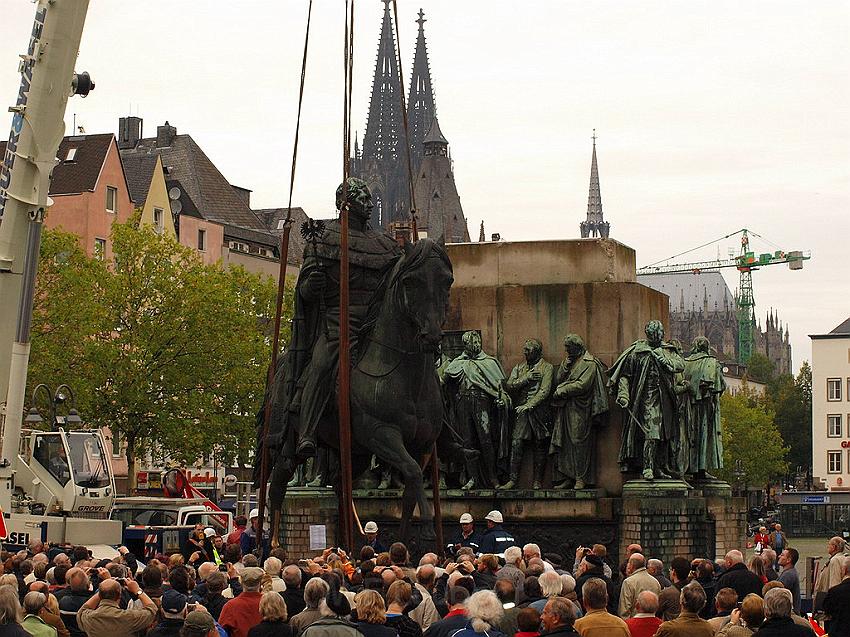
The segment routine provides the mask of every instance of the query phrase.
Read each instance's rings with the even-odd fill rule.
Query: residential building
[[[810,335],[812,342],[812,473],[815,481],[820,480],[829,490],[850,490],[850,317],[827,334]]]
[[[116,221],[124,222],[133,214],[134,208],[115,137],[111,134],[67,136],[61,141],[57,154],[58,162],[53,171],[49,194],[54,201],[45,218],[45,227],[52,229],[58,228],[78,236],[82,247],[88,255],[108,260],[112,260],[111,226]],[[0,157],[5,153],[6,141],[0,144]]]

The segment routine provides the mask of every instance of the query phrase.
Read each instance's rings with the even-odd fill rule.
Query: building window
[[[827,401],[842,401],[842,387],[840,378],[827,378]]]
[[[106,195],[106,210],[111,213],[117,214],[117,205],[118,189],[115,187],[107,186]]]
[[[827,437],[832,438],[838,438],[842,437],[842,414],[827,414],[828,428]]]
[[[203,229],[199,229],[198,232],[197,242],[198,250],[202,252],[206,250],[206,230]]]
[[[95,238],[94,243],[94,258],[100,260],[104,260],[105,256],[106,248],[106,239],[100,238]]]
[[[827,457],[828,463],[827,469],[829,474],[837,474],[842,472],[842,451],[827,451],[828,459]]]
[[[74,162],[77,151],[77,148],[70,148],[67,153],[65,161],[68,162]]]
[[[162,234],[164,227],[164,210],[161,208],[154,208],[153,213],[153,221],[155,230],[158,234]]]

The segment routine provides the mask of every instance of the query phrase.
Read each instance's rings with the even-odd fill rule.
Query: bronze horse
[[[389,272],[370,306],[369,317],[358,336],[358,350],[354,352],[350,380],[352,477],[366,469],[373,454],[400,473],[404,482],[401,537],[406,539],[413,510],[418,505],[424,539],[433,538],[433,512],[424,490],[422,469],[436,442],[447,454],[456,456],[462,450],[446,436],[441,437],[443,406],[435,363],[449,302],[449,293],[453,280],[452,267],[444,248],[433,240],[423,239],[405,246],[403,254]],[[269,497],[273,539],[277,537],[281,507],[288,484],[299,463],[291,452],[291,445],[282,445],[270,459],[273,464],[270,478]],[[339,440],[336,400],[330,400],[318,427],[319,443],[327,448],[338,450]],[[284,386],[282,379],[276,379],[274,386]],[[278,367],[278,375],[284,371],[284,365]]]

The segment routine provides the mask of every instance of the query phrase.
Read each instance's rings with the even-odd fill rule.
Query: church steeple
[[[375,202],[372,225],[387,227],[390,222],[405,218],[409,204],[406,157],[404,155],[407,142],[405,138],[401,102],[401,85],[394,28],[390,8],[390,0],[382,0],[385,4],[366,129],[363,140],[361,177],[369,183]]]
[[[597,136],[594,128],[592,137],[593,143],[592,157],[587,212],[587,219],[580,224],[581,238],[596,237],[608,238],[610,230],[610,224],[604,221],[602,207],[600,185],[598,171],[596,148],[596,142]]]
[[[482,219],[480,226],[479,238],[478,241],[482,243],[486,241],[485,234],[484,226],[484,222]]]
[[[436,115],[436,109],[433,91],[424,30],[424,12],[420,9],[417,21],[419,27],[409,91],[408,108],[408,130],[412,164],[414,171],[418,170],[423,154],[423,143],[427,134]]]

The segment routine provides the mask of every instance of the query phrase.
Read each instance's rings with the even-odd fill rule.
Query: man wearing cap
[[[126,590],[131,596],[141,602],[143,606],[141,609],[121,609],[120,604],[122,586],[118,581],[110,577],[105,569],[101,569],[101,574],[107,576],[100,582],[97,592],[78,610],[76,618],[78,627],[85,633],[91,636],[110,635],[126,635],[145,630],[155,621],[157,606],[146,593],[142,591],[138,583],[133,580],[126,580]]]
[[[387,547],[382,544],[378,538],[378,525],[373,521],[368,521],[363,529],[367,539],[367,545],[373,548],[376,554],[383,553],[388,551]]]
[[[243,589],[242,593],[225,604],[219,617],[219,623],[228,633],[232,637],[247,637],[249,629],[260,623],[262,619],[259,609],[259,604],[262,596],[261,589],[264,572],[260,567],[248,567],[242,570],[241,578]]]
[[[479,548],[479,553],[492,553],[500,556],[504,556],[505,549],[511,546],[518,546],[518,543],[512,535],[502,527],[503,519],[501,512],[497,510],[493,510],[484,517],[487,523],[487,529],[482,536]]]
[[[253,553],[257,547],[257,532],[260,524],[259,515],[259,510],[255,508],[250,511],[249,516],[249,526],[245,529],[240,537],[240,545],[243,556]],[[264,532],[263,549],[263,557],[267,556],[270,551],[270,547],[268,534]]]
[[[475,531],[473,518],[470,513],[465,513],[460,516],[459,522],[460,526],[455,532],[449,541],[446,547],[447,554],[454,556],[461,547],[471,547],[475,553],[479,553],[480,538],[477,532]]]
[[[148,637],[179,637],[180,632],[183,627],[188,608],[188,599],[184,594],[172,589],[168,589],[163,592],[160,611],[162,619],[155,628],[148,633]]]
[[[190,635],[201,637],[219,637],[219,632],[216,626],[214,618],[207,612],[200,610],[195,610],[188,613],[184,621],[184,625]]]

